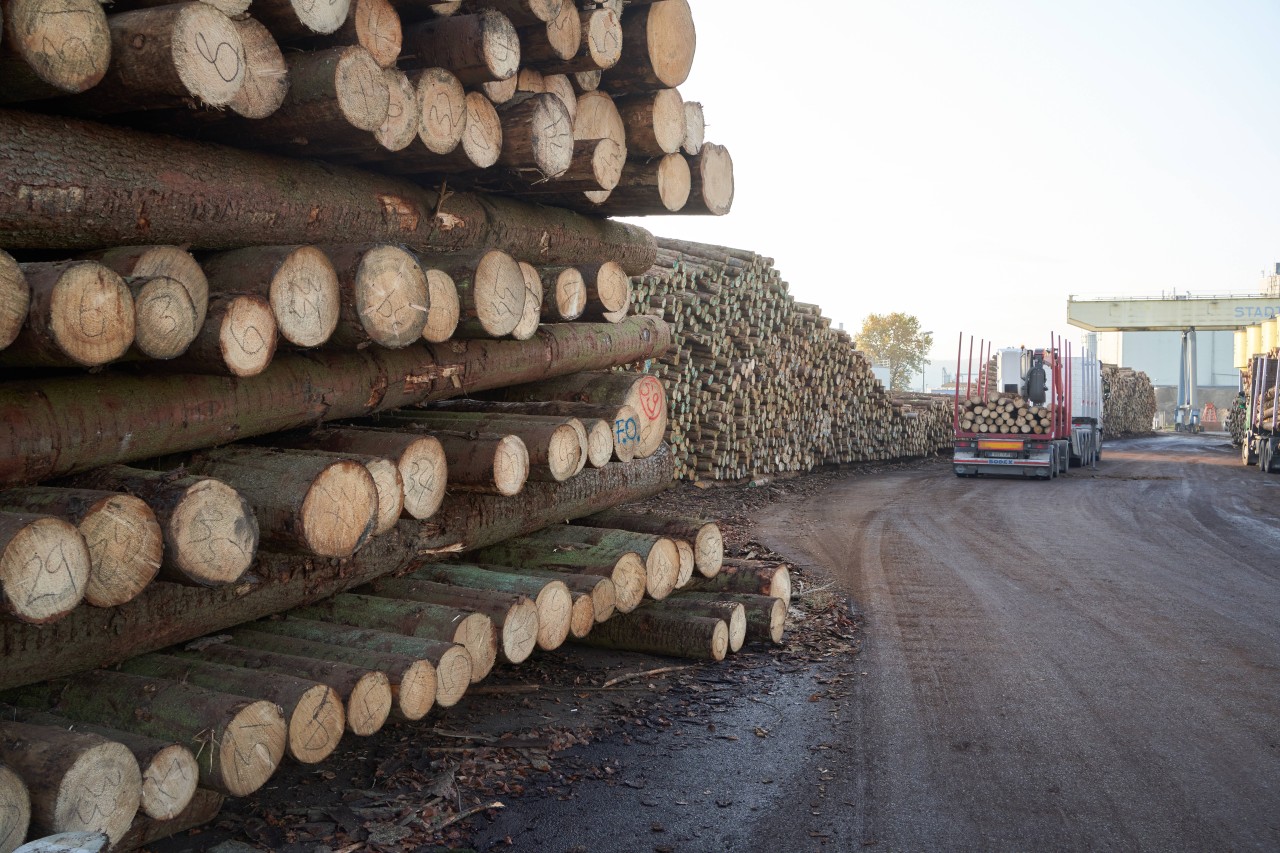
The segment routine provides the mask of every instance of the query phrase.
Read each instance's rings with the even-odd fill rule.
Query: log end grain
[[[678,87],[686,80],[691,69],[696,48],[696,33],[690,4],[685,0],[660,0],[649,7],[646,25],[646,41],[649,59],[654,77],[668,88]]]
[[[618,461],[627,462],[635,458],[641,439],[641,422],[640,415],[631,405],[624,405],[620,407],[612,424],[611,438],[612,442],[612,454]]]
[[[676,153],[680,151],[685,140],[687,131],[687,122],[683,99],[676,88],[659,90],[653,95],[652,110],[652,132],[658,148],[664,153]]]
[[[455,645],[441,654],[436,664],[436,689],[435,703],[442,708],[454,706],[459,702],[472,682],[473,667],[471,657],[462,645]]]
[[[527,447],[523,440],[514,435],[505,435],[499,442],[494,454],[493,465],[493,480],[499,494],[510,497],[519,494],[523,489],[527,481],[530,469],[530,460]]]
[[[382,68],[391,68],[396,62],[402,50],[403,34],[400,17],[394,5],[388,0],[356,0],[355,7],[350,13],[353,19],[357,42],[368,50]]]
[[[130,281],[129,286],[133,296],[135,315],[135,331],[134,346],[147,357],[159,360],[173,359],[185,352],[200,331],[199,319],[202,313],[193,302],[187,288],[176,279],[162,276]]]
[[[351,556],[367,539],[373,529],[377,504],[377,489],[372,476],[364,465],[351,460],[339,460],[327,466],[316,478],[308,490],[299,513],[299,524],[302,540],[310,551],[318,555],[340,558]]]
[[[658,194],[662,204],[667,211],[676,212],[681,210],[687,205],[692,189],[692,173],[688,162],[683,155],[677,153],[664,156],[659,164],[657,174]],[[732,194],[732,186],[730,181],[730,199]]]
[[[697,158],[697,179],[700,201],[706,212],[718,216],[726,215],[732,207],[734,195],[734,176],[732,159],[726,147],[707,142],[702,148]]]
[[[83,538],[73,525],[61,519],[24,513],[0,513],[0,605],[20,621],[41,624],[59,620],[77,606],[83,598],[90,570],[90,556]]]
[[[431,343],[440,343],[450,339],[453,335],[459,322],[461,309],[456,285],[451,276],[440,270],[430,269],[425,272],[428,295],[426,319],[422,331],[422,338]]]
[[[556,428],[549,439],[547,449],[547,464],[552,478],[557,482],[561,482],[581,471],[582,445],[577,430],[570,424],[566,423]]]
[[[415,96],[419,112],[417,134],[428,150],[436,154],[447,154],[453,151],[462,140],[468,127],[471,99],[456,76],[446,69],[437,67],[423,70],[417,76]],[[472,93],[479,98],[488,102],[480,93]]]
[[[606,622],[616,611],[616,589],[612,580],[608,578],[600,578],[590,593],[593,609],[593,618],[596,623]]]
[[[594,468],[604,467],[612,459],[614,452],[614,425],[602,419],[594,418],[583,421],[587,429],[587,463]]]
[[[695,557],[692,544],[683,539],[674,539],[679,557],[679,569],[676,584],[677,589],[685,587],[693,577]]]
[[[132,343],[135,333],[135,315],[133,298],[123,279],[113,271],[96,262],[86,261],[65,265],[50,293],[48,331],[52,342],[58,351],[77,364],[88,367],[101,365],[119,359]]]
[[[399,470],[404,489],[403,509],[412,517],[421,520],[431,517],[439,508],[444,498],[447,482],[447,462],[445,452],[438,439],[430,436],[425,436],[417,439],[402,452],[398,462]]]
[[[501,80],[515,76],[520,65],[520,43],[518,33],[509,19],[499,13],[487,10],[480,13],[481,37],[483,59],[488,78],[492,80]]]
[[[53,832],[72,832],[76,831],[103,832],[114,842],[120,839],[131,825],[140,805],[142,785],[141,772],[136,759],[127,747],[117,742],[94,738],[101,742],[84,750],[59,781],[56,799],[52,805],[52,821],[46,828]]]
[[[395,702],[395,710],[404,718],[410,721],[422,719],[433,708],[438,691],[436,667],[426,660],[418,660],[406,667],[400,674],[398,682],[391,686]]]
[[[465,104],[465,123],[460,140],[465,157],[476,169],[486,169],[496,164],[501,155],[503,144],[503,130],[500,118],[492,100],[479,92],[471,92],[466,95]]]
[[[517,262],[507,253],[497,250],[489,250],[484,253],[475,269],[472,286],[472,299],[475,315],[485,333],[495,337],[509,335],[516,326],[523,315],[525,302],[524,276]]]
[[[612,261],[601,264],[596,274],[594,284],[595,297],[605,311],[613,312],[625,310],[630,302],[631,290],[630,280],[620,265]]]
[[[288,728],[279,706],[272,702],[261,700],[245,704],[232,717],[222,732],[219,740],[212,740],[203,748],[215,750],[218,755],[219,785],[231,796],[247,796],[260,788],[276,770],[285,754]]]
[[[187,747],[174,743],[163,747],[153,755],[143,770],[140,809],[147,816],[157,820],[172,820],[187,808],[195,794],[198,785],[199,769],[195,756]]]
[[[537,640],[537,647],[545,651],[553,650],[562,646],[572,629],[575,613],[574,600],[568,588],[562,581],[554,580],[546,584],[536,597],[535,602],[538,615]],[[588,619],[592,619],[591,610],[588,606]]]
[[[636,456],[644,458],[652,454],[662,442],[667,430],[668,416],[668,408],[665,389],[660,379],[651,375],[645,375],[635,382],[627,394],[624,402],[635,410],[640,418],[640,441],[636,449]]]
[[[31,815],[31,805],[29,792],[26,785],[16,772],[0,763],[0,852],[9,853],[22,845],[28,831]]]
[[[652,599],[659,600],[667,597],[675,588],[679,576],[680,562],[679,552],[674,540],[662,536],[654,544],[645,559],[646,581],[646,592]]]
[[[209,298],[209,286],[207,278],[201,266],[189,252],[177,246],[160,245],[119,247],[87,256],[98,261],[126,279],[137,278],[165,277],[179,281],[186,288],[197,311],[197,326],[203,325]]]
[[[462,646],[467,651],[471,661],[471,683],[478,683],[490,673],[497,660],[498,648],[498,634],[492,620],[483,614],[473,613],[456,625],[453,641]]]
[[[610,575],[615,589],[615,606],[618,612],[625,613],[632,611],[642,602],[647,587],[648,577],[645,561],[637,552],[625,552],[616,562]]]
[[[592,174],[601,191],[612,191],[619,183],[625,166],[626,154],[625,148],[612,139],[603,139],[598,141],[592,153]]]
[[[279,46],[267,28],[255,19],[247,17],[233,22],[244,48],[245,54],[245,65],[242,85],[226,105],[234,112],[247,119],[262,119],[275,113],[284,102],[289,89],[288,66]]]
[[[346,21],[350,11],[350,0],[329,0],[325,3],[315,2],[315,0],[292,0],[291,4],[299,22],[308,30],[317,34],[326,35],[336,32]]]
[[[574,597],[572,603],[572,608],[568,625],[570,635],[577,639],[587,636],[596,623],[596,611],[592,594],[581,594]]]
[[[394,700],[389,680],[385,672],[371,671],[362,676],[351,690],[346,703],[346,719],[347,729],[357,736],[369,736],[377,733],[386,722],[394,706]]]
[[[787,606],[782,599],[776,597],[769,611],[768,632],[770,641],[775,644],[781,644],[783,638],[787,613]]]
[[[421,339],[427,321],[429,297],[427,274],[412,254],[398,246],[384,245],[372,248],[363,254],[355,278],[356,306],[362,327],[375,343],[391,349],[402,348]]]
[[[13,0],[5,4],[4,15],[5,49],[16,52],[40,80],[62,92],[75,93],[86,91],[99,83],[110,65],[111,38],[103,6],[95,0],[58,0],[52,3],[41,0]]]
[[[0,249],[0,350],[10,345],[16,338],[21,330],[29,309],[30,301],[30,289],[22,270],[9,254]]]
[[[158,573],[162,561],[164,546],[163,533],[154,513],[145,502],[133,496],[116,494],[99,501],[80,520],[78,528],[86,543],[90,554],[90,571],[85,590],[85,600],[92,605],[102,607],[117,606],[135,598]]]
[[[701,102],[685,101],[683,105],[685,116],[685,134],[680,150],[687,155],[694,156],[700,153],[705,137],[705,114]]]
[[[245,573],[255,557],[259,539],[259,529],[253,510],[235,489],[216,479],[202,478],[188,488],[177,502],[166,526],[165,539],[168,550],[166,558],[185,580],[203,585],[216,586],[235,582]]]
[[[378,505],[373,532],[374,535],[380,535],[394,528],[403,511],[405,489],[402,477],[395,462],[384,458],[373,458],[363,462],[372,477],[376,488]]]
[[[587,294],[585,281],[581,272],[575,267],[568,267],[555,274],[554,281],[554,303],[555,319],[567,321],[572,321],[581,316],[586,306]]]
[[[547,22],[545,26],[546,40],[553,54],[561,60],[571,60],[576,56],[583,43],[582,21],[576,3],[570,2],[562,5],[560,10],[554,19]]]
[[[518,664],[528,659],[532,654],[538,643],[539,633],[539,624],[537,606],[533,601],[521,595],[508,611],[499,632],[499,653],[507,663]]]
[[[713,522],[708,522],[699,528],[694,540],[695,566],[700,575],[707,577],[713,577],[718,574],[723,564],[724,552],[723,535],[718,525]]]
[[[729,652],[736,652],[740,650],[745,642],[747,634],[747,620],[745,608],[741,603],[737,603],[732,609],[729,617],[726,621],[727,633],[727,648]]]
[[[316,684],[303,692],[289,716],[287,724],[288,728],[287,753],[295,760],[303,764],[316,764],[329,757],[337,747],[344,731],[345,715],[341,698],[332,687],[322,684]]]
[[[418,135],[421,123],[416,89],[404,72],[393,69],[385,69],[383,75],[389,94],[388,108],[385,119],[374,133],[375,139],[382,148],[390,152],[402,151],[410,145]]]
[[[327,341],[336,327],[340,311],[340,285],[336,271],[324,252],[313,246],[302,246],[289,253],[279,266],[270,283],[269,299],[280,335],[296,346],[307,348],[319,346]]]
[[[171,39],[173,66],[185,90],[199,102],[212,106],[226,106],[243,86],[246,61],[245,50],[235,24],[222,12],[203,3],[191,3],[184,6],[173,21]]]
[[[211,310],[208,316],[213,318],[214,325],[201,334],[208,335],[209,359],[216,359],[230,375],[241,377],[257,376],[269,366],[276,352],[278,326],[269,302],[258,296],[242,294],[215,298],[215,310]],[[200,347],[200,354],[204,355],[205,347]]]
[[[618,13],[611,9],[598,9],[584,15],[585,21],[582,35],[585,48],[591,65],[600,70],[606,70],[614,67],[622,56],[623,33]]]
[[[383,70],[368,51],[358,46],[343,51],[335,69],[335,87],[339,111],[352,127],[371,132],[377,131],[386,119],[390,104],[390,93]]]
[[[541,319],[541,308],[543,297],[543,284],[537,269],[530,264],[522,261],[518,263],[524,278],[525,290],[525,298],[524,309],[520,320],[512,331],[512,337],[518,340],[529,340],[536,332]]]

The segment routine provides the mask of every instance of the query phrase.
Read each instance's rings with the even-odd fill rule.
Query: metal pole
[[[963,350],[963,332],[960,332],[958,339],[957,368],[956,386],[954,399],[953,416],[953,431],[958,433],[959,429],[958,411],[959,403],[959,388],[958,373]]]
[[[973,373],[972,375],[973,352],[973,337],[970,335],[969,343],[968,370],[966,376],[966,399],[972,399]],[[957,378],[957,389],[958,387],[958,376]]]
[[[1200,422],[1197,401],[1198,369],[1197,360],[1197,346],[1196,331],[1194,327],[1190,327],[1188,331],[1188,414],[1190,423],[1194,427],[1198,427]]]

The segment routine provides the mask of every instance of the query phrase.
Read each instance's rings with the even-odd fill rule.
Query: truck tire
[[[1251,466],[1257,463],[1257,456],[1254,443],[1246,437],[1241,446],[1241,460],[1243,465]]]

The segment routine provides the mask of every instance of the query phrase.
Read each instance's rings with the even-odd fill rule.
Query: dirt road
[[[835,729],[847,753],[826,763],[825,802],[843,804],[827,814],[825,832],[838,849],[945,850],[1275,850],[1280,843],[1280,477],[1244,468],[1221,437],[1160,437],[1111,444],[1097,472],[1079,471],[1053,482],[958,479],[942,466],[843,481],[825,493],[760,519],[759,538],[800,563],[824,568],[850,591],[866,620],[857,687]],[[814,821],[787,821],[780,802],[773,820],[756,823],[753,849],[815,849]]]

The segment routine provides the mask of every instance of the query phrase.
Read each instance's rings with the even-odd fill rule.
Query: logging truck
[[[1241,443],[1242,462],[1247,465],[1256,465],[1264,472],[1280,472],[1280,463],[1276,460],[1280,447],[1280,432],[1277,428],[1277,417],[1280,413],[1280,358],[1273,356],[1254,356],[1251,367],[1247,402],[1245,430]]]
[[[1055,337],[1048,348],[1006,348],[997,350],[994,357],[979,355],[980,371],[976,384],[971,377],[964,401],[957,381],[954,410],[955,437],[953,467],[957,477],[996,474],[1053,479],[1073,466],[1094,465],[1101,458],[1102,426],[1101,366],[1092,353],[1072,357],[1069,345]]]

